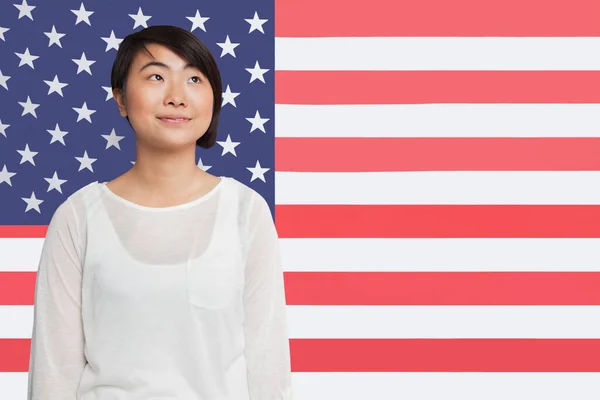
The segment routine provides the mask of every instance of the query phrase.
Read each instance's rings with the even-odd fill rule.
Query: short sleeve
[[[82,263],[82,243],[78,218],[69,197],[55,212],[50,222],[44,242],[37,272],[34,303],[34,313],[28,382],[28,400],[67,399],[75,399],[80,378],[86,363],[84,351],[81,309]]]
[[[249,240],[245,278],[244,301],[245,318],[244,327],[249,391],[251,400],[293,400],[291,384],[290,350],[287,326],[286,307],[283,272],[277,233],[268,204],[259,194],[254,192],[249,210],[248,223]]]

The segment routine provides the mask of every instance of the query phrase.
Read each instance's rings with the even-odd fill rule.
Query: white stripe
[[[429,271],[433,272],[460,271],[591,271],[600,272],[600,239],[576,238],[545,239],[531,238],[524,239],[504,238],[438,238],[434,239],[402,238],[305,238],[293,239],[283,238],[279,241],[285,271],[341,272],[346,271]]]
[[[0,238],[0,271],[37,271],[39,261],[44,241],[44,238]]]
[[[290,338],[490,338],[600,338],[600,306],[367,306],[287,306],[289,330]],[[21,339],[31,339],[33,319],[33,306],[2,306],[0,310],[0,338]]]
[[[388,338],[422,338],[427,339],[450,338],[573,338],[600,338],[600,306],[594,306],[355,306],[288,306],[290,338],[354,339],[367,338],[375,339]]]
[[[277,137],[600,137],[600,104],[443,104],[391,105],[292,105],[276,104],[275,109],[275,133]]]
[[[596,171],[426,171],[422,172],[360,172],[356,173],[344,172],[276,172],[275,198],[277,204],[342,204],[346,205],[385,204],[552,204],[600,204],[600,172]],[[357,158],[356,163],[362,162]]]
[[[396,373],[376,372],[374,373],[293,373],[292,380],[298,400],[372,400],[530,400],[598,400],[600,373]]]
[[[0,306],[0,338],[21,339],[27,339],[31,338],[32,332],[34,306]]]
[[[333,399],[348,400],[363,400],[367,399],[388,400],[408,399],[413,400],[530,400],[534,399],[553,400],[597,400],[600,373],[390,373],[386,372],[366,373],[302,373],[296,372],[291,375],[296,400],[329,400]],[[27,380],[27,373],[0,373],[0,399],[26,400]]]
[[[281,238],[280,242],[285,271],[571,271],[600,271],[600,258],[597,253],[600,248],[600,239],[590,238],[569,238],[549,239],[527,238],[393,238]],[[15,270],[33,272],[37,271],[37,260]],[[7,247],[0,259],[14,257],[21,253]],[[27,243],[32,244],[31,239],[17,239],[24,242],[16,248],[27,248]],[[38,252],[38,246],[33,244],[31,252]],[[10,268],[0,268],[0,271],[15,271]]]
[[[27,395],[28,373],[14,373],[0,372],[0,399],[7,400],[27,400]]]
[[[600,54],[597,50],[600,46],[600,38],[596,37],[350,37],[336,38],[275,38],[275,70],[282,70],[596,70],[600,69]]]

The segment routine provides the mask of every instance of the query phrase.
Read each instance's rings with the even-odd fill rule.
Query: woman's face
[[[121,116],[127,116],[136,134],[136,140],[149,146],[164,149],[174,149],[193,144],[205,133],[211,122],[213,106],[213,92],[209,81],[199,70],[164,46],[150,43],[147,47],[151,55],[142,50],[134,58],[127,77],[124,97],[117,91],[113,91]]]

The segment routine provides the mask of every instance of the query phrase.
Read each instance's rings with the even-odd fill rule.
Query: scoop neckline
[[[100,187],[105,194],[121,203],[133,208],[140,210],[154,212],[165,212],[178,210],[188,208],[208,200],[216,193],[219,191],[224,182],[229,177],[223,176],[218,176],[220,179],[218,183],[208,192],[195,199],[188,201],[188,202],[172,206],[160,207],[154,207],[146,206],[133,202],[122,197],[113,192],[112,190],[107,187],[107,182],[99,182]]]

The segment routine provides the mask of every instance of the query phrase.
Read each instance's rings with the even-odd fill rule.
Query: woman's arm
[[[43,246],[36,279],[34,316],[30,356],[28,392],[28,400],[69,399],[75,400],[81,374],[86,363],[84,352],[81,310],[82,252],[79,222],[70,199],[68,199],[58,207],[49,225]]]
[[[248,372],[248,381],[251,400],[292,400],[289,342],[287,329],[285,297],[283,275],[277,233],[267,202],[257,193],[253,193],[249,216],[249,242],[244,295],[245,320],[244,327],[246,342],[246,356]]]

